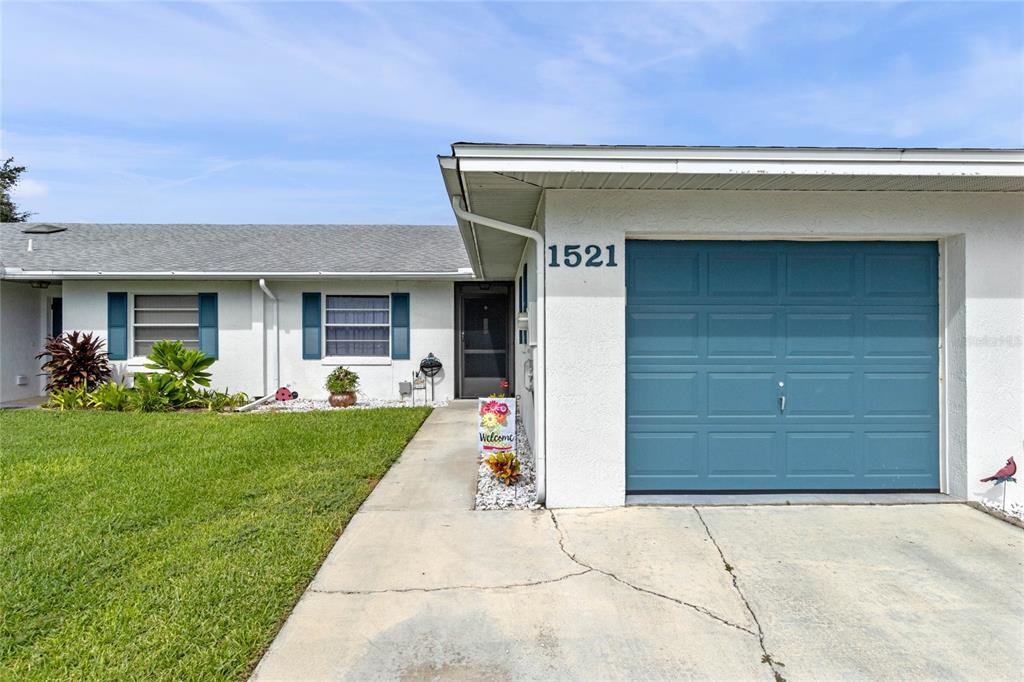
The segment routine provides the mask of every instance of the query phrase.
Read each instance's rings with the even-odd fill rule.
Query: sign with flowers
[[[515,398],[480,398],[479,403],[479,418],[478,427],[480,452],[488,454],[503,452],[515,453],[516,447]]]

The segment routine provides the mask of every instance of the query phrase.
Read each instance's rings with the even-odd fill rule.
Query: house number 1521
[[[549,256],[549,267],[559,267],[563,265],[570,267],[577,267],[581,265],[588,267],[617,267],[615,245],[611,244],[604,247],[594,244],[583,245],[577,244],[566,244],[561,246],[557,245],[548,246]]]

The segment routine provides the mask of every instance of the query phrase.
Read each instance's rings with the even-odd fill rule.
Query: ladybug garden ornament
[[[293,400],[298,398],[298,392],[293,391],[286,387],[280,387],[276,392],[275,397],[277,401],[284,401]]]

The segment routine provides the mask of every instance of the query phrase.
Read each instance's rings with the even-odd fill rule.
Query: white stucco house
[[[445,363],[437,397],[473,397],[503,390],[516,394],[537,459],[539,495],[549,507],[622,505],[636,495],[752,492],[931,491],[969,499],[995,499],[991,485],[978,482],[1013,456],[1024,459],[1024,150],[562,146],[459,143],[438,162],[458,226],[246,226],[4,225],[0,258],[0,401],[38,394],[42,385],[33,359],[46,334],[59,329],[94,331],[107,338],[120,372],[131,373],[149,340],[177,329],[217,357],[217,385],[259,396],[284,383],[307,396],[323,395],[322,379],[335,364],[355,365],[370,396],[393,397],[428,352]],[[1009,484],[1008,502],[1024,503],[1020,487]]]

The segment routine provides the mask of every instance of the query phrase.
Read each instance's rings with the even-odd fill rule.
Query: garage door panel
[[[937,387],[934,374],[926,371],[907,372],[888,371],[884,372],[866,372],[864,379],[864,389],[865,417],[882,417],[891,419],[924,418],[937,416]]]
[[[686,358],[696,358],[701,353],[698,344],[701,338],[698,327],[699,319],[697,312],[677,312],[673,311],[651,312],[630,312],[627,321],[627,352],[631,357]]]
[[[786,476],[807,479],[832,479],[838,477],[849,479],[857,476],[858,448],[858,434],[853,431],[791,431],[786,434]],[[813,487],[816,483],[805,479],[801,487]]]
[[[777,448],[778,434],[774,431],[746,432],[712,432],[707,435],[708,448],[707,473],[710,478],[741,478],[758,477],[773,478],[778,475],[778,458]]]
[[[776,357],[777,314],[773,312],[761,313],[737,312],[707,312],[707,357],[712,358],[772,358]]]
[[[812,253],[789,255],[785,256],[786,276],[785,297],[792,298],[820,299],[825,298],[850,298],[856,295],[856,278],[855,255],[851,253],[810,252]]]
[[[853,359],[857,351],[856,334],[856,319],[854,313],[792,312],[785,315],[786,330],[785,337],[785,354],[786,358],[841,359]]]
[[[873,431],[865,434],[865,477],[905,477],[924,478],[938,485],[938,475],[934,463],[934,457],[937,439],[933,431]]]
[[[649,371],[629,373],[626,393],[630,396],[630,415],[634,417],[663,416],[684,416],[697,417],[700,404],[698,374],[694,372]]]
[[[853,420],[857,415],[857,396],[859,392],[857,388],[858,375],[852,372],[791,372],[786,375],[785,383],[787,398],[785,417],[814,417],[834,419],[839,418]]]
[[[924,359],[937,358],[937,320],[934,312],[925,310],[917,312],[867,312],[864,316],[864,354],[866,358],[882,358],[891,357]]]
[[[702,456],[699,435],[695,432],[679,432],[677,433],[643,433],[631,435],[629,441],[630,448],[633,455],[630,460],[627,475],[630,479],[631,489],[663,490],[668,489],[685,481],[698,478],[702,474],[701,467]]]
[[[727,249],[710,252],[707,257],[708,283],[707,293],[710,298],[774,299],[778,295],[777,257],[772,252],[756,253],[743,248],[731,250]]]
[[[938,486],[938,314],[937,251],[935,243],[673,242],[627,242],[627,490],[673,491],[814,490],[935,490]]]
[[[864,277],[865,283],[864,293],[867,298],[890,299],[920,299],[922,303],[929,303],[937,289],[937,264],[933,253],[929,252],[911,253],[869,253],[865,255]]]
[[[699,254],[692,252],[682,252],[678,249],[669,248],[662,251],[652,249],[634,250],[629,260],[629,271],[627,275],[627,285],[635,302],[654,301],[669,301],[683,297],[694,297],[700,294],[701,271]]]
[[[712,419],[717,417],[775,419],[777,415],[775,403],[777,393],[775,374],[770,372],[735,371],[731,372],[715,371],[707,374],[707,416]]]

